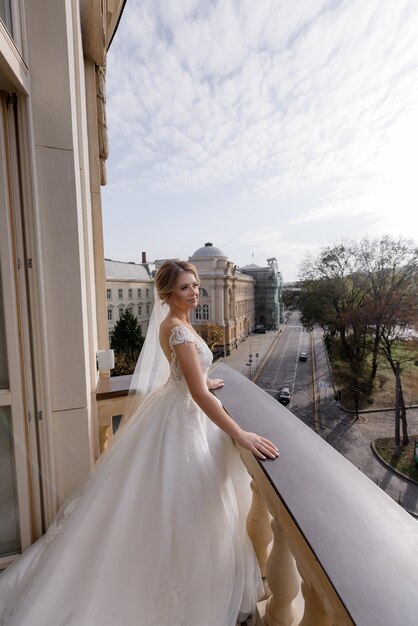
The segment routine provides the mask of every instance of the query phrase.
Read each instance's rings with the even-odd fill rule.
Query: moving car
[[[300,352],[299,355],[299,360],[302,361],[307,361],[308,357],[308,353],[306,352]]]
[[[283,404],[287,404],[290,402],[291,394],[290,389],[286,387],[285,387],[280,390],[278,397],[279,402]]]

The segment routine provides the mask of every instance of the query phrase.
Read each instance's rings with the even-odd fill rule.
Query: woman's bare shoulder
[[[170,319],[165,319],[162,323],[160,327],[160,338],[169,340],[168,339],[173,329],[179,326],[184,326],[184,323],[180,319],[175,317],[168,318]]]

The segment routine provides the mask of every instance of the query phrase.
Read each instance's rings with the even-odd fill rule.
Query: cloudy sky
[[[168,257],[186,258],[207,241],[211,241],[240,266],[253,262],[264,266],[267,257],[276,256],[286,282],[295,278],[304,253],[345,238],[387,233],[418,239],[418,1],[407,0],[129,0],[109,53],[107,80],[107,118],[111,155],[108,161],[108,185],[102,190],[106,257],[140,262],[140,252],[146,250],[149,260]]]

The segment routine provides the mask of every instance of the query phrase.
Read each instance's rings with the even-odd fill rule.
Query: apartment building
[[[106,285],[107,319],[109,338],[109,344],[115,325],[125,310],[129,309],[137,319],[145,338],[154,302],[152,270],[149,263],[137,264],[133,262],[122,262],[105,259]]]

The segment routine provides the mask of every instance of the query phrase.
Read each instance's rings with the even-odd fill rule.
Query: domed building
[[[200,291],[200,301],[194,313],[193,322],[197,329],[206,322],[214,323],[224,329],[224,352],[227,356],[243,340],[247,337],[254,328],[255,318],[254,278],[241,273],[233,262],[229,260],[226,254],[209,242],[189,256],[189,261],[196,266],[201,280]]]

